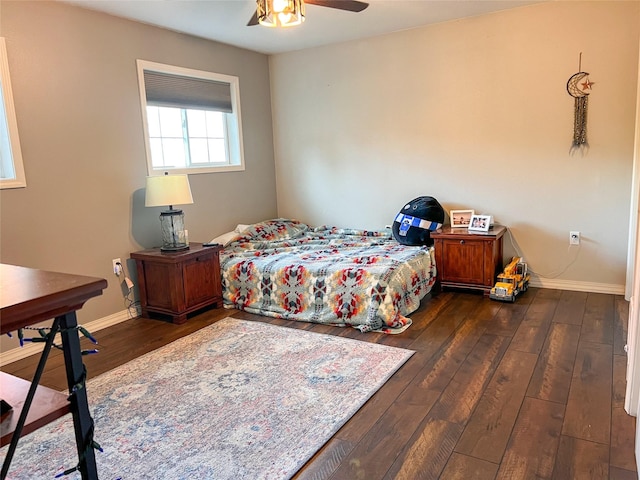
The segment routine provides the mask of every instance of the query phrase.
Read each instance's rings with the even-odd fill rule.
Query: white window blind
[[[215,81],[202,78],[189,77],[145,70],[144,77],[147,105],[186,108],[205,109],[232,113],[231,89],[229,83]]]

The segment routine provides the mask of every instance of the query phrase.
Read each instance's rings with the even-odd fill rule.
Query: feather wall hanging
[[[582,71],[581,66],[582,54],[580,52],[578,73],[571,76],[567,82],[567,91],[574,99],[574,128],[573,139],[570,151],[572,153],[577,150],[584,152],[589,146],[587,138],[587,125],[588,97],[594,83],[590,81],[588,72]]]

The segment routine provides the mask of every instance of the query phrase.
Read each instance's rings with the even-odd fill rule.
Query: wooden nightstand
[[[494,284],[498,273],[502,271],[503,237],[507,228],[503,226],[496,226],[487,233],[481,232],[470,232],[465,228],[453,228],[446,226],[441,229],[431,233],[431,237],[434,241],[436,258],[437,276],[442,287],[455,287],[459,288],[481,290],[486,296]]]
[[[150,249],[132,253],[130,257],[136,261],[142,315],[148,318],[149,312],[170,315],[174,323],[178,324],[186,322],[188,314],[211,305],[222,306],[222,296],[219,259],[220,247],[204,247],[199,243],[190,243],[190,249],[177,252],[161,252],[159,248]]]

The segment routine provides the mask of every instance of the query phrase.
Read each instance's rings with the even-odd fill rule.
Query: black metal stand
[[[75,310],[61,317],[61,333],[68,387],[70,393],[71,411],[73,418],[77,449],[79,460],[79,469],[83,480],[98,480],[93,440],[94,423],[89,410],[87,391],[85,387],[86,371],[82,359],[79,337],[76,329],[77,325],[77,318]]]
[[[50,334],[47,339],[43,350],[35,373],[13,434],[9,448],[5,457],[0,475],[1,480],[5,480],[23,428],[26,422],[27,416],[32,403],[49,355],[55,336],[59,330],[60,322],[60,316],[54,320]]]
[[[42,354],[9,446],[2,468],[0,480],[5,480],[23,428],[45,366],[46,362],[57,332],[61,332],[62,342],[71,406],[79,462],[78,467],[83,480],[98,480],[97,469],[93,444],[93,420],[90,414],[85,386],[86,372],[82,359],[79,336],[76,329],[77,325],[76,311],[55,318],[50,334],[47,338]]]

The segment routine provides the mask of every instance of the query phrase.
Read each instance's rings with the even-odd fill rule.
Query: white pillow
[[[239,235],[237,231],[231,231],[218,236],[210,241],[209,243],[218,243],[224,246],[226,246],[232,241]]]
[[[218,243],[224,246],[226,246],[230,243],[236,238],[240,236],[241,233],[248,229],[251,225],[242,224],[238,224],[234,231],[228,232],[218,236],[208,243]]]

